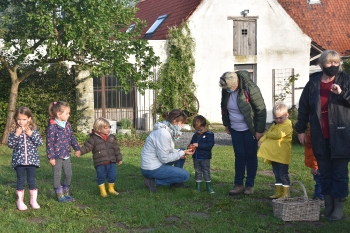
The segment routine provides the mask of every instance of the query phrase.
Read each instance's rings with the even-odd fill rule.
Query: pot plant
[[[122,129],[118,129],[117,132],[118,133],[124,134],[131,135],[131,126],[132,124],[130,120],[126,118],[122,118],[118,123],[118,124],[121,128]]]

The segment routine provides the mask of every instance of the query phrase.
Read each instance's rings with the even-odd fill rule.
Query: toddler
[[[79,156],[86,153],[92,151],[93,155],[93,160],[97,175],[97,180],[101,196],[106,198],[107,194],[105,187],[105,181],[107,178],[108,184],[108,192],[111,194],[116,195],[120,194],[114,190],[114,188],[117,175],[116,164],[121,165],[122,163],[122,154],[120,153],[120,149],[116,139],[115,135],[111,134],[110,131],[111,126],[108,120],[102,117],[95,120],[93,128],[93,133],[90,134],[90,138],[84,144],[81,148],[80,152],[75,154]]]
[[[266,163],[271,163],[274,175],[276,180],[275,187],[275,194],[269,197],[273,199],[280,198],[284,198],[288,197],[290,182],[289,174],[288,171],[291,158],[291,146],[292,136],[293,130],[291,121],[288,118],[289,115],[287,106],[283,103],[277,103],[273,109],[274,118],[275,120],[272,125],[262,138],[259,140],[258,145],[259,147],[258,156],[264,158]]]
[[[13,121],[12,123],[8,140],[8,147],[13,149],[12,162],[12,168],[16,170],[17,176],[17,186],[16,190],[17,198],[17,208],[22,211],[27,210],[27,206],[24,203],[24,196],[25,174],[27,175],[27,181],[30,192],[30,204],[34,210],[41,208],[37,202],[38,189],[36,187],[35,177],[37,168],[40,167],[40,160],[37,147],[42,145],[43,143],[41,136],[33,119],[32,111],[27,107],[21,106],[15,112]]]
[[[70,157],[71,157],[71,145],[75,151],[79,151],[80,148],[76,139],[74,135],[73,130],[69,122],[67,121],[70,115],[70,108],[67,102],[60,101],[58,102],[52,102],[49,107],[49,116],[50,114],[49,124],[46,133],[46,145],[47,155],[51,165],[52,165],[53,174],[54,188],[56,194],[59,202],[70,202],[75,200],[69,193],[72,175],[72,169]],[[63,183],[61,185],[61,178],[62,168],[65,176]]]
[[[203,176],[206,183],[206,188],[209,193],[213,195],[214,191],[211,186],[210,164],[210,160],[212,157],[212,153],[211,151],[215,143],[214,138],[214,133],[207,131],[206,119],[203,116],[199,115],[193,119],[192,125],[196,131],[193,136],[190,143],[189,148],[194,152],[192,156],[195,170],[196,190],[199,193],[201,189],[202,178]]]

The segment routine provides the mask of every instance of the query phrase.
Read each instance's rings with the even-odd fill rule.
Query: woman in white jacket
[[[190,175],[188,171],[178,167],[168,165],[166,164],[181,159],[185,159],[187,155],[191,155],[193,154],[192,150],[186,150],[174,149],[175,145],[174,140],[178,140],[181,135],[180,131],[186,120],[186,116],[184,112],[178,109],[175,109],[170,112],[163,113],[163,119],[167,119],[164,121],[155,123],[153,130],[147,138],[141,154],[141,171],[143,176],[145,177],[144,182],[147,188],[152,192],[157,192],[157,186],[162,186],[169,185],[172,187],[185,187],[184,183],[189,179]]]

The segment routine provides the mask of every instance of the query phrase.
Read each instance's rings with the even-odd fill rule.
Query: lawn
[[[71,188],[73,195],[77,201],[69,203],[58,203],[53,191],[52,176],[50,165],[45,156],[45,146],[40,147],[41,159],[41,168],[37,169],[38,202],[42,208],[38,210],[31,210],[29,203],[29,194],[26,189],[25,201],[28,206],[28,211],[17,211],[16,206],[16,177],[15,172],[11,167],[11,150],[4,146],[0,146],[0,165],[1,169],[0,184],[1,197],[0,202],[0,232],[128,232],[244,232],[314,232],[321,233],[338,232],[349,232],[350,226],[350,203],[345,204],[345,215],[342,221],[330,222],[322,218],[316,222],[284,222],[274,217],[272,203],[268,196],[273,194],[274,177],[272,176],[271,167],[260,160],[254,195],[250,196],[240,195],[233,197],[227,195],[233,184],[234,159],[232,146],[217,146],[213,148],[212,171],[212,181],[215,194],[210,195],[204,190],[200,193],[194,193],[195,185],[193,164],[191,159],[186,160],[185,169],[191,172],[191,177],[188,183],[192,187],[187,189],[170,189],[166,187],[159,187],[157,193],[150,193],[145,187],[139,168],[141,147],[122,147],[123,163],[118,169],[116,189],[120,192],[119,196],[100,197],[96,181],[96,175],[90,153],[79,158],[72,157],[73,176]],[[300,180],[305,186],[309,197],[312,197],[314,182],[309,169],[304,166],[303,159],[303,147],[296,145],[293,149],[292,162],[290,166],[291,180]],[[295,186],[292,190],[292,196],[303,196],[300,186]]]

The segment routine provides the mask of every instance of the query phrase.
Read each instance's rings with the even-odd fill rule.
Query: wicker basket
[[[276,199],[272,201],[273,205],[273,210],[274,216],[283,220],[284,221],[318,221],[320,213],[320,207],[321,203],[317,200],[309,200],[306,190],[303,184],[299,181],[292,181],[290,187],[295,183],[300,184],[304,192],[304,197],[286,198],[282,198]]]

